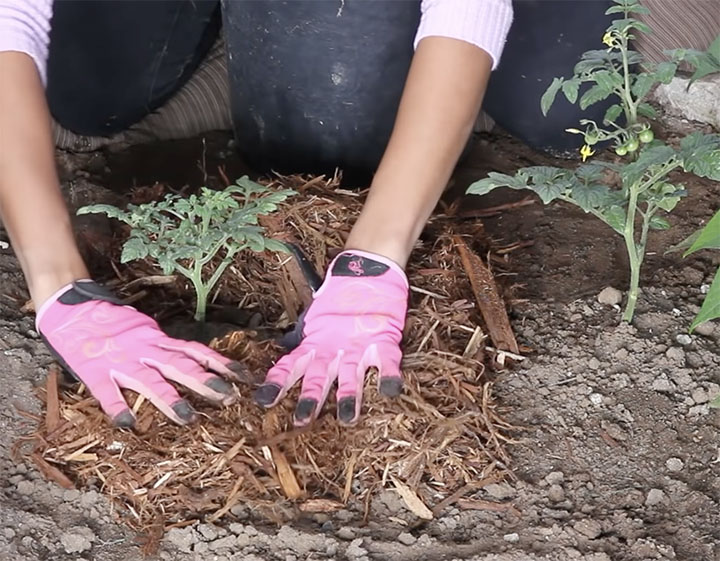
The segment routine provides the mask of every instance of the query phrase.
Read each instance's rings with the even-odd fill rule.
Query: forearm
[[[0,52],[0,75],[3,79],[0,89],[0,217],[7,231],[26,278],[33,299],[37,306],[60,287],[79,278],[87,278],[88,274],[76,246],[68,213],[60,192],[55,166],[49,115],[42,85],[35,63],[28,55],[15,52]]]
[[[404,266],[416,241],[445,188],[456,163],[466,143],[480,108],[492,67],[492,59],[485,51],[467,42],[441,37],[427,37],[420,42],[415,53],[390,141],[373,181],[366,204],[349,237],[346,247],[374,252],[385,256]]]

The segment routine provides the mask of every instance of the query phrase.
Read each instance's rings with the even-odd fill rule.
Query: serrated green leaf
[[[623,13],[627,10],[622,6],[612,6],[605,11],[605,15],[610,15],[618,13]]]
[[[567,100],[572,104],[576,103],[580,84],[580,80],[577,78],[572,78],[574,79],[567,80],[562,83],[562,90]]]
[[[277,240],[269,238],[265,238],[265,250],[270,251],[281,253],[289,253],[287,245]]]
[[[611,122],[615,122],[616,119],[622,114],[623,110],[622,106],[618,104],[614,104],[609,107],[604,115],[603,122],[607,124]]]
[[[583,164],[577,167],[575,171],[575,177],[579,180],[585,183],[600,182],[604,178],[605,170],[608,168],[601,162],[590,162],[592,163]]]
[[[663,217],[657,215],[653,215],[650,219],[649,224],[649,228],[652,230],[668,230],[671,226],[668,220]]]
[[[720,249],[720,212],[717,212],[709,222],[701,229],[699,234],[691,246],[683,256],[687,256],[697,251],[708,249]]]
[[[596,84],[584,93],[580,99],[580,106],[581,110],[585,110],[590,106],[607,98],[612,94],[612,89],[608,89],[606,85]]]
[[[647,118],[654,119],[658,116],[656,109],[648,103],[644,102],[638,105],[637,111],[639,115]]]
[[[640,155],[636,161],[626,165],[621,172],[621,176],[624,186],[629,186],[638,181],[647,173],[651,166],[659,166],[668,162],[674,157],[675,153],[674,149],[664,144],[661,144],[645,149]]]
[[[601,208],[605,205],[609,191],[607,186],[599,184],[591,184],[577,183],[572,187],[571,198],[583,211],[588,212],[593,209]]]
[[[610,227],[617,232],[621,234],[624,232],[626,217],[626,212],[625,208],[616,205],[612,205],[601,212]]]
[[[636,99],[641,99],[647,96],[650,91],[657,80],[654,74],[644,72],[636,75],[633,85],[631,87],[631,91]]]
[[[708,292],[705,297],[703,304],[698,314],[693,321],[690,327],[691,333],[699,324],[719,318],[720,318],[720,269],[718,269]]]
[[[524,189],[528,188],[528,176],[521,171],[514,176],[504,174],[495,172],[489,172],[488,177],[477,181],[470,185],[467,190],[467,194],[484,195],[499,187],[508,187],[512,189]]]
[[[135,238],[130,238],[124,243],[121,255],[121,263],[127,263],[134,260],[143,259],[148,256],[148,247],[141,239]]]
[[[604,89],[610,91],[623,85],[623,80],[620,74],[604,70],[600,70],[592,75],[596,82]]]
[[[665,61],[658,64],[656,68],[654,73],[657,80],[664,84],[668,84],[672,80],[676,73],[677,68],[677,64],[669,61]]]
[[[671,212],[674,209],[681,199],[680,197],[665,197],[656,202],[658,207],[667,212]]]
[[[541,98],[541,110],[544,116],[546,116],[550,108],[554,102],[558,92],[562,86],[564,79],[555,77]]]
[[[705,135],[695,132],[681,140],[679,156],[682,161],[684,169],[701,177],[705,177],[716,181],[720,180],[720,135],[714,134],[709,134]]]

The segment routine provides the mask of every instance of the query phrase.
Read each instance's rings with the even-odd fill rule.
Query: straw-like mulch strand
[[[503,260],[494,256],[477,220],[464,220],[451,211],[435,216],[415,250],[408,272],[412,288],[404,345],[405,392],[395,401],[378,395],[375,378],[368,375],[361,422],[352,429],[336,423],[333,397],[312,427],[297,431],[291,427],[295,393],[269,412],[253,404],[250,385],[237,385],[238,402],[222,410],[193,399],[202,421],[190,427],[176,427],[140,397],[129,395],[139,418],[135,432],[115,430],[108,423],[91,397],[81,388],[55,391],[56,372],[52,373],[45,393],[46,415],[38,420],[31,457],[46,476],[65,486],[98,487],[112,500],[117,513],[126,523],[157,538],[166,528],[188,524],[199,519],[207,521],[233,520],[231,510],[236,504],[248,504],[256,515],[275,522],[285,521],[303,512],[331,512],[349,503],[369,506],[373,494],[383,488],[396,489],[410,510],[420,518],[429,519],[454,502],[465,501],[466,508],[499,508],[496,504],[471,500],[478,487],[504,476],[508,460],[505,449],[513,429],[496,413],[486,369],[499,355],[485,335],[486,328],[475,298],[500,301],[492,280],[482,291],[470,284],[458,244],[477,259],[490,255],[491,269]],[[295,261],[284,255],[245,255],[238,259],[220,289],[219,301],[242,303],[243,308],[261,314],[266,329],[236,331],[212,343],[218,350],[245,363],[258,382],[283,349],[266,336],[293,323],[311,295]],[[338,189],[335,180],[280,177],[272,185],[295,188],[299,193],[275,215],[264,221],[269,231],[301,246],[320,272],[343,243],[361,207],[363,195]],[[132,269],[123,272],[124,278],[132,277]]]

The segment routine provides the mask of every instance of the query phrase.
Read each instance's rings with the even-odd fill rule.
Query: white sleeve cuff
[[[466,41],[486,51],[493,59],[493,70],[498,66],[507,35],[511,26],[513,15],[511,0],[423,0],[421,21],[415,39],[415,48],[421,39],[430,36],[440,36]]]
[[[52,0],[0,0],[0,52],[7,51],[21,52],[27,54],[34,60],[43,83],[46,84],[46,75],[50,26],[52,15]]]

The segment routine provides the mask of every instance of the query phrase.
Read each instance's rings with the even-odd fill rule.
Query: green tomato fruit
[[[647,143],[645,144],[652,142],[654,138],[654,134],[652,130],[648,129],[644,129],[646,130],[642,130],[639,134],[639,140],[643,143]]]
[[[629,153],[633,153],[637,150],[639,146],[639,141],[635,138],[631,138],[625,145],[626,148]]]
[[[615,147],[615,153],[619,156],[624,156],[626,155],[628,151],[626,147],[622,145]]]

